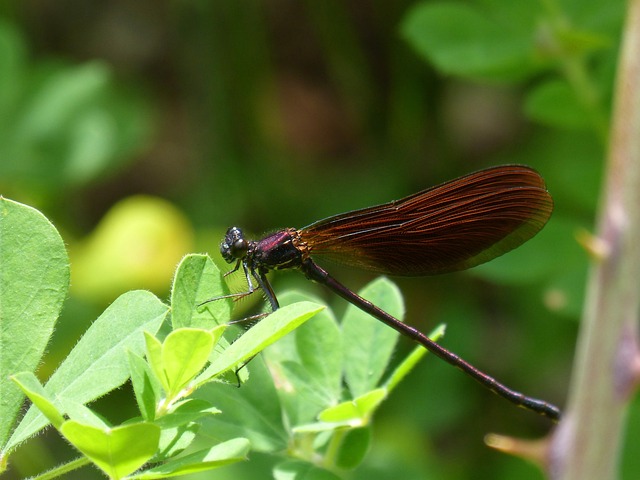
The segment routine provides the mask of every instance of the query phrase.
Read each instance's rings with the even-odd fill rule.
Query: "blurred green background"
[[[407,299],[407,321],[426,332],[442,321],[449,326],[442,344],[512,387],[562,406],[566,397],[588,261],[575,236],[592,228],[597,203],[624,2],[577,1],[519,2],[480,0],[474,2],[256,1],[176,1],[8,0],[0,4],[0,194],[39,208],[62,233],[71,255],[72,289],[39,376],[45,380],[91,322],[121,292],[142,287],[167,298],[175,264],[188,252],[208,252],[219,261],[218,245],[227,226],[238,225],[255,235],[286,226],[300,227],[332,214],[388,201],[478,169],[502,163],[525,163],[541,171],[557,204],[549,226],[521,249],[473,271],[431,278],[397,280]],[[495,432],[522,438],[538,438],[550,431],[549,421],[511,406],[436,358],[427,357],[387,402],[374,422],[374,445],[364,465],[349,478],[542,479],[534,465],[489,450],[482,442],[485,433]],[[34,474],[75,455],[50,431],[17,451],[7,479]],[[271,478],[272,457],[254,454],[250,462],[218,471],[219,478],[250,479]],[[135,410],[127,388],[98,401],[98,409],[114,422]],[[294,271],[273,276],[275,289],[298,288],[326,294]],[[356,289],[372,278],[369,274],[329,266],[336,277]],[[627,444],[631,452],[640,434],[640,409],[631,410]],[[624,452],[624,478],[639,478],[640,464],[637,456]],[[99,474],[86,469],[73,478],[99,478]],[[341,313],[344,303],[327,295],[327,301]],[[413,345],[401,340],[400,348],[407,352]]]

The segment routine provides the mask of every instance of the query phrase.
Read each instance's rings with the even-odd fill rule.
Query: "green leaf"
[[[142,96],[136,92],[121,90],[114,86],[111,70],[105,62],[92,61],[79,65],[64,65],[60,62],[44,64],[40,62],[20,73],[23,81],[9,90],[19,102],[13,109],[5,110],[6,128],[0,146],[0,158],[13,159],[0,163],[0,174],[6,181],[17,180],[25,187],[36,185],[42,195],[42,187],[58,193],[65,185],[83,183],[132,159],[131,152],[139,148],[150,130],[149,112]]]
[[[285,387],[279,389],[279,395],[289,421],[293,426],[313,421],[321,410],[336,403],[341,399],[342,389],[342,380],[343,352],[340,328],[330,309],[325,309],[317,314],[314,318],[297,328],[293,334],[282,339],[265,350],[265,358],[272,373]],[[297,292],[288,291],[278,297],[282,305],[304,300],[315,301],[313,297]]]
[[[347,425],[352,426],[360,426],[367,425],[376,408],[387,398],[388,391],[382,387],[368,392],[352,400],[340,403],[321,412],[318,418],[323,422]]]
[[[165,391],[168,389],[167,380],[164,373],[162,358],[162,343],[152,334],[145,331],[144,335],[146,350],[146,355],[149,365],[155,376],[161,384]]]
[[[212,260],[207,255],[187,255],[178,266],[173,283],[171,300],[172,308],[172,323],[174,329],[182,327],[210,328],[217,324],[225,323],[229,320],[233,306],[233,301],[229,298],[217,300],[198,306],[203,302],[229,293],[224,277]]]
[[[163,428],[171,428],[181,426],[200,419],[200,418],[221,413],[221,410],[212,406],[212,404],[206,400],[194,398],[190,398],[177,404],[166,414],[162,417],[157,419],[155,423]]]
[[[571,86],[562,80],[552,80],[537,86],[527,94],[524,109],[528,117],[532,119],[553,127],[580,129],[585,129],[592,126],[588,113],[580,102]]]
[[[246,332],[211,363],[211,364],[196,380],[197,386],[205,383],[212,378],[236,367],[242,364],[253,357],[265,348],[296,328],[322,310],[325,307],[309,302],[300,302],[293,305],[282,307],[262,320]]]
[[[357,427],[368,425],[373,415],[382,402],[387,399],[390,393],[428,351],[423,346],[417,346],[392,373],[382,388],[372,390],[352,400],[345,401],[324,409],[318,416],[319,422],[299,426],[294,428],[295,432],[303,433],[318,432],[337,429],[344,426]],[[429,338],[436,342],[444,333],[444,326],[440,326],[431,333]]]
[[[65,420],[61,412],[55,406],[52,399],[49,398],[43,387],[33,372],[21,372],[11,377],[18,385],[31,401],[47,418],[55,428],[59,428]]]
[[[4,445],[23,401],[23,394],[9,379],[10,375],[24,371],[33,372],[40,362],[67,293],[69,284],[69,262],[62,239],[52,224],[38,210],[0,197],[0,445]]]
[[[296,460],[279,463],[274,469],[274,480],[339,480],[342,478],[327,470],[322,469],[310,463]]]
[[[344,343],[344,365],[345,379],[353,397],[361,395],[375,388],[383,375],[389,362],[399,335],[396,331],[354,306],[349,304],[342,323]],[[381,277],[373,281],[358,293],[388,313],[402,321],[404,314],[404,305],[401,293],[395,284],[385,278]]]
[[[170,333],[165,340],[162,347],[162,365],[168,384],[167,395],[171,398],[193,379],[195,375],[201,371],[206,363],[214,345],[213,335],[209,331],[191,328],[181,328]]]
[[[106,419],[96,412],[88,407],[80,403],[65,399],[64,406],[69,419],[76,421],[80,423],[102,429],[106,429],[111,427],[111,425]]]
[[[340,328],[331,310],[325,309],[314,316],[313,322],[306,322],[295,330],[295,335],[289,336],[267,350],[267,359],[277,362],[289,360],[298,362],[321,384],[329,391],[333,392],[332,397],[338,396],[341,390],[342,365],[343,361],[342,353],[342,340]],[[295,291],[287,291],[279,296],[280,303],[285,306],[302,301],[320,302],[316,297]]]
[[[267,452],[278,452],[287,448],[287,444],[289,439],[283,423],[283,413],[270,371],[266,367],[259,355],[243,368],[252,370],[250,379],[239,388],[235,385],[231,385],[219,382],[209,382],[194,392],[194,397],[203,399],[213,404],[221,410],[221,414],[202,419],[200,434],[206,437],[215,438],[223,438],[244,437],[248,438],[254,451]]]
[[[189,423],[184,425],[167,428],[163,428],[162,430],[157,453],[151,461],[156,462],[164,461],[181,453],[193,443],[200,428],[200,425],[196,423]]]
[[[499,22],[474,6],[463,3],[442,1],[438,2],[420,3],[406,15],[401,28],[404,37],[421,55],[444,73],[476,78],[495,80],[512,80],[517,79],[530,72],[533,68],[534,36],[532,30],[517,22]]]
[[[339,326],[331,313],[325,310],[311,321],[306,323],[296,330],[296,346],[302,365],[308,373],[308,375],[322,391],[326,401],[332,401],[339,398],[342,386],[343,342]]]
[[[346,431],[341,439],[340,446],[336,452],[334,462],[338,468],[347,470],[356,468],[362,462],[370,447],[372,434],[369,426],[351,429]]]
[[[131,375],[131,379],[137,404],[143,418],[150,421],[155,420],[155,409],[161,398],[161,385],[159,379],[152,371],[149,364],[140,356],[129,351],[128,356]]]
[[[265,368],[262,358],[251,355],[252,360],[243,370],[251,370],[250,379],[241,388],[216,382],[211,382],[198,389],[195,393],[198,397],[207,399],[220,408],[223,413],[203,421],[202,434],[220,438],[240,436],[249,438],[253,449],[259,451],[280,451],[287,446],[287,436],[283,423],[283,414],[270,372]],[[265,336],[276,333],[269,341],[273,341],[303,319],[295,320],[295,316],[307,312],[304,316],[322,310],[318,306],[309,302],[304,302],[284,307],[258,323],[232,344],[231,349],[240,347],[242,351],[255,351],[250,345],[262,344]],[[295,343],[293,336],[287,336],[278,342],[285,345]],[[233,368],[240,357],[234,355],[225,361]],[[279,321],[277,317],[284,314],[288,310],[293,317],[287,321],[288,314]],[[250,339],[245,347],[240,344]],[[226,356],[229,351],[224,351],[221,356]],[[295,322],[287,327],[288,321]],[[278,350],[279,345],[272,346]],[[249,338],[257,333],[254,339]]]
[[[65,123],[106,87],[111,73],[105,62],[91,62],[83,65],[62,70],[50,76],[48,80],[31,100],[31,104],[25,110],[25,114],[21,120],[18,131],[21,136],[28,137],[34,140],[49,137],[58,130],[60,125]]]
[[[156,453],[160,436],[160,428],[150,423],[142,423],[130,424],[108,429],[101,429],[71,420],[64,423],[60,430],[67,440],[85,455],[111,478],[119,479],[133,472],[149,460]]]
[[[231,440],[221,443],[209,449],[199,451],[162,464],[158,466],[131,476],[130,479],[153,479],[166,478],[211,470],[226,465],[240,461],[246,460],[250,445],[248,440],[243,438],[236,438]]]
[[[167,307],[148,291],[133,291],[120,296],[92,325],[46,384],[45,390],[49,396],[56,399],[55,405],[59,408],[64,406],[65,399],[78,403],[87,403],[122,385],[129,378],[128,351],[142,355],[144,343],[142,331],[156,332],[167,314]],[[9,441],[9,445],[13,446],[34,434],[48,424],[47,419],[34,408],[30,408]]]

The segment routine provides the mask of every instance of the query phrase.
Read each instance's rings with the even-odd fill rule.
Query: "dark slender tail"
[[[311,260],[307,258],[301,266],[301,270],[308,278],[324,285],[349,302],[406,336],[420,344],[432,353],[450,364],[458,368],[477,381],[498,395],[518,406],[549,418],[555,422],[560,420],[561,412],[559,408],[545,401],[533,398],[511,389],[499,382],[494,378],[478,369],[457,355],[431,340],[421,332],[413,327],[402,322],[350,290],[335,279]]]

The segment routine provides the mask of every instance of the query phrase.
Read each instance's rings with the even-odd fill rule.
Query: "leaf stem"
[[[47,480],[57,478],[62,476],[72,471],[80,468],[90,464],[89,458],[85,457],[79,457],[79,458],[58,466],[46,472],[31,478],[28,480]]]
[[[636,281],[640,276],[640,250],[637,246],[640,228],[640,0],[630,0],[618,69],[615,104],[605,181],[598,223],[598,238],[608,247],[601,260],[593,264],[590,273],[568,403],[567,414],[552,438],[550,449],[550,478],[566,480],[616,479],[627,404],[636,380],[633,369],[638,356],[637,343],[637,328],[640,294]]]

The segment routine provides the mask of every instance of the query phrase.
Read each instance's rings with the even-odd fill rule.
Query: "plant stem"
[[[46,472],[31,478],[30,480],[47,480],[57,478],[62,476],[74,470],[76,470],[91,463],[86,457],[79,457],[79,458],[58,466]]]
[[[598,239],[606,246],[604,256],[591,267],[578,345],[566,416],[551,440],[549,465],[551,478],[565,480],[618,479],[618,466],[628,397],[635,383],[633,367],[637,354],[637,326],[640,297],[637,281],[640,276],[640,250],[637,245],[640,234],[640,0],[630,0],[618,70],[615,105],[606,170],[606,175],[598,224]]]

